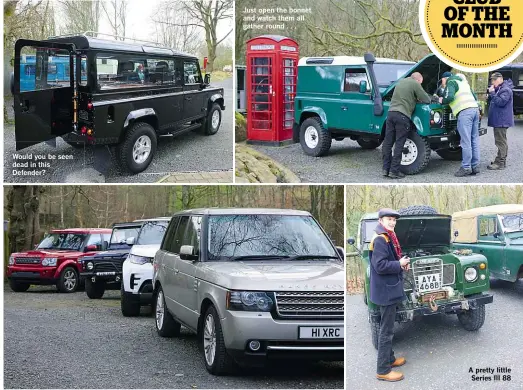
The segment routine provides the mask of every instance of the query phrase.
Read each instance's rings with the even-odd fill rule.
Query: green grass
[[[222,81],[231,77],[232,77],[232,73],[220,71],[221,70],[214,70],[211,74],[211,83],[214,81]]]

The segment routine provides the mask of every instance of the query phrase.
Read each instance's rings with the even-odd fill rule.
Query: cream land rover
[[[163,337],[179,336],[181,325],[196,333],[207,370],[216,375],[230,373],[235,365],[262,366],[267,360],[280,358],[342,361],[344,340],[344,282],[343,249],[336,247],[309,212],[290,210],[256,209],[195,209],[177,213],[172,218],[160,248],[155,257],[153,278],[157,333]]]

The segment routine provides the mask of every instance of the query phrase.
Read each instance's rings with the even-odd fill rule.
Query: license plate
[[[480,128],[479,131],[479,135],[481,136],[487,134],[487,128]]]
[[[418,288],[419,292],[423,292],[435,290],[439,289],[442,287],[440,279],[440,274],[427,274],[425,275],[419,275],[418,278]]]
[[[114,275],[117,273],[113,271],[114,272],[97,272],[96,275],[99,276],[107,276]]]
[[[344,339],[344,334],[343,327],[341,326],[339,327],[299,327],[299,338],[302,339]]]

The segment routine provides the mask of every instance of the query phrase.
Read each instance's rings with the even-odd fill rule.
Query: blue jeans
[[[479,165],[480,158],[479,139],[479,108],[469,108],[461,111],[459,113],[457,121],[458,130],[461,140],[460,144],[462,149],[462,168],[467,169],[474,168]]]

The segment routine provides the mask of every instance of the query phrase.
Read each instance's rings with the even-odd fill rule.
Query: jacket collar
[[[388,233],[384,226],[380,223],[379,222],[375,229],[375,231],[378,235],[381,234],[387,234],[388,236]]]

